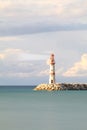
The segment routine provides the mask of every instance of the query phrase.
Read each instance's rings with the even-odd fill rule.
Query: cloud
[[[82,28],[80,24],[86,24],[87,24],[87,1],[85,0],[81,1],[77,0],[40,0],[35,1],[35,0],[14,0],[3,0],[5,1],[0,0],[1,4],[0,4],[3,8],[3,11],[0,12],[0,21],[1,19],[0,27],[1,33],[0,35],[13,35],[24,34],[35,33],[39,32],[59,30],[63,29],[64,30],[67,28],[71,29],[67,26],[65,29],[64,25],[68,25],[72,27],[73,28],[72,26],[76,26],[79,25],[78,28]],[[87,30],[87,25],[85,25],[84,29],[85,27]],[[74,29],[76,29],[75,27]]]
[[[61,76],[62,76],[62,74],[64,71],[64,67],[60,67],[58,70],[57,68],[55,72],[57,72],[54,74]]]
[[[11,6],[11,1],[7,0],[9,1],[4,1],[0,0],[0,10],[2,10]]]
[[[5,9],[8,13],[5,12],[5,15],[9,13],[13,13],[13,16],[16,16],[19,20],[19,14],[21,19],[22,18],[24,17],[27,18],[27,16],[31,18],[39,18],[40,21],[40,17],[38,16],[52,16],[50,17],[55,16],[55,19],[57,20],[59,19],[56,19],[59,16],[61,20],[66,18],[69,17],[74,17],[74,15],[79,16],[86,14],[87,8],[87,1],[85,0],[81,1],[75,0],[69,1],[71,0],[62,0],[64,1],[58,0],[49,0],[51,1],[47,0],[48,1],[41,0],[33,1],[35,0],[30,1],[26,0],[26,1],[21,0],[23,1],[17,0],[19,1],[13,1],[9,0],[7,3],[7,1],[1,2],[4,4],[0,4],[4,6],[5,5],[9,5],[9,10],[7,7],[7,11],[5,7]],[[12,15],[11,16],[12,18]]]
[[[21,55],[21,59],[24,61],[27,61],[25,60],[29,61],[32,60],[30,61],[34,60],[38,61],[39,60],[46,60],[48,56],[49,55],[36,54],[31,54],[25,53]]]
[[[44,76],[49,76],[49,73],[50,65],[48,70],[47,67],[48,66],[45,66],[47,68],[44,69],[43,70],[44,66],[41,71],[40,69],[37,76],[43,77]],[[62,76],[63,71],[64,73],[64,68],[62,67],[61,66],[58,70],[56,67],[55,71],[55,75],[57,76],[59,76],[57,75]]]
[[[17,60],[22,61],[32,61],[35,60],[33,61],[45,60],[48,56],[49,55],[41,54],[33,54],[31,53],[27,50],[17,49],[10,48],[3,50],[0,54],[0,59],[11,61],[19,61]]]
[[[46,70],[41,70],[38,74],[37,76],[48,76],[49,74],[49,69],[44,69]]]
[[[5,55],[4,54],[0,54],[0,58],[1,60],[5,58]]]
[[[4,64],[6,61],[6,64],[12,63],[18,61],[20,59],[20,55],[24,52],[20,49],[15,49],[9,48],[5,50],[3,50],[0,54],[0,59],[3,59]]]
[[[73,0],[72,1],[68,0],[62,0],[64,1],[58,0],[49,0],[51,1],[47,0],[48,1],[40,0],[35,1],[33,0],[32,1],[26,0],[27,1],[21,0],[23,1],[17,0],[18,1],[14,0],[13,1],[11,0],[7,0],[9,1],[5,0],[4,2],[1,0],[0,0],[1,4],[0,2],[1,7],[4,7],[7,12],[7,13],[4,14],[12,13],[16,15],[15,16],[21,15],[20,16],[24,17],[23,14],[27,13],[28,16],[33,16],[38,15],[36,16],[43,15],[41,16],[45,15],[48,16],[48,15],[52,16],[53,15],[60,15],[60,17],[62,13],[64,18],[64,15],[68,15],[71,12],[71,13],[73,12],[75,15],[74,9],[77,9],[77,11],[81,9],[81,10],[85,10],[87,6],[85,5],[87,5],[87,1],[85,0],[81,2],[82,1],[75,0],[77,1]],[[9,9],[8,7],[9,5]],[[7,10],[6,8],[7,6]],[[72,12],[71,10],[72,10],[73,10]]]
[[[80,61],[75,63],[73,67],[70,68],[62,75],[67,77],[78,76],[87,76],[87,53],[86,53],[81,56],[81,60]]]
[[[45,60],[46,56],[41,54],[31,54],[29,51],[25,50],[17,49],[9,48],[5,50],[4,49],[1,53],[0,51],[0,77],[12,77],[25,78],[35,76],[39,75],[38,74],[40,70],[41,72],[41,67],[42,69],[44,65],[43,64],[43,60]]]
[[[18,40],[18,37],[0,37],[0,41],[4,41],[8,42],[9,41],[13,41]]]
[[[1,74],[0,72],[0,77],[6,77],[9,78],[9,77],[13,78],[11,77],[16,78],[28,78],[32,76],[30,73],[26,72],[27,73],[23,72],[5,72],[7,73],[2,72]]]

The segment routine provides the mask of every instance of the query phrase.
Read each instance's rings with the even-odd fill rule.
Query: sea
[[[35,86],[36,85],[32,86],[0,86],[0,130],[87,130],[87,91],[80,90],[76,91],[75,90],[57,91],[50,91],[52,92],[44,91],[35,91],[33,90]]]

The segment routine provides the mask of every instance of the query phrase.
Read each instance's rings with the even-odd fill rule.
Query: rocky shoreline
[[[87,90],[87,84],[71,83],[58,83],[56,84],[41,84],[34,88],[34,90],[38,91],[42,90],[51,91],[66,90]]]

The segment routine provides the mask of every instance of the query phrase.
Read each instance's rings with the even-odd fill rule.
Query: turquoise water
[[[0,87],[0,130],[87,130],[87,91],[64,91],[50,92],[42,91],[44,92],[38,91],[33,91],[33,86],[29,87],[19,87],[15,86],[11,87],[6,87],[2,86],[4,87]]]

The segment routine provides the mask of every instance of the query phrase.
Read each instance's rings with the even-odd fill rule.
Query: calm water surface
[[[22,86],[16,87],[18,86],[13,86],[7,87],[4,86],[0,87],[0,130],[87,130],[87,91],[64,91],[50,92],[42,91],[44,92],[38,91],[33,91],[33,86],[28,87]]]

